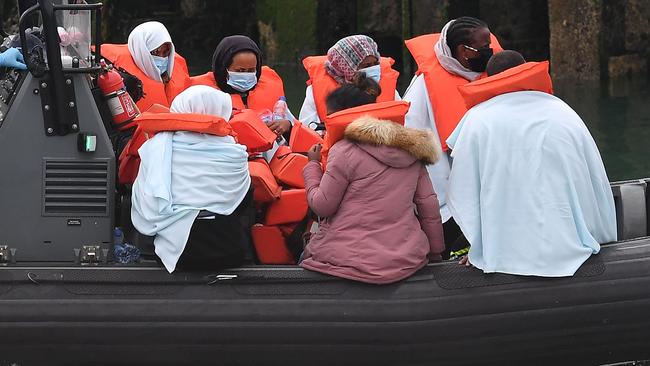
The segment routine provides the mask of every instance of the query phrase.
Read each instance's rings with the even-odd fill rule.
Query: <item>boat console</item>
[[[114,221],[115,159],[113,149],[91,91],[93,87],[91,76],[99,71],[99,66],[90,53],[91,19],[100,30],[100,4],[80,4],[76,1],[40,1],[23,13],[19,24],[21,48],[27,50],[27,21],[34,15],[40,15],[42,21],[40,33],[46,52],[24,57],[29,71],[5,70],[0,82],[0,201],[6,209],[0,210],[0,251],[8,254],[0,257],[0,261],[9,264],[30,262],[79,264],[107,262]],[[61,34],[68,34],[65,44],[61,41]]]

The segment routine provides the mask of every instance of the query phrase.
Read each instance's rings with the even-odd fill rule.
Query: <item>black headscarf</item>
[[[256,74],[259,81],[261,73],[261,51],[255,42],[247,36],[237,35],[225,37],[217,46],[213,55],[212,62],[212,71],[217,84],[221,91],[231,94],[242,94],[227,84],[227,69],[231,64],[235,54],[242,51],[251,51],[256,55],[257,61]]]

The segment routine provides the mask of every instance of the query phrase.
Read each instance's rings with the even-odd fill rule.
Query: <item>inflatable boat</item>
[[[0,181],[0,285],[0,359],[5,364],[108,364],[339,365],[421,365],[530,364],[593,364],[650,358],[650,256],[648,179],[611,183],[617,209],[619,242],[606,244],[570,278],[549,279],[484,273],[450,262],[431,263],[409,279],[391,285],[375,286],[325,276],[290,265],[253,265],[224,271],[169,274],[154,260],[125,265],[112,263],[109,252],[116,211],[115,158],[91,76],[99,71],[98,62],[80,46],[63,56],[54,29],[69,17],[93,13],[96,29],[101,29],[100,4],[57,4],[41,0],[22,15],[19,30],[24,40],[30,15],[41,13],[42,35],[47,52],[26,57],[29,71],[3,70],[0,91]],[[101,43],[98,37],[93,42],[100,51]]]
[[[190,273],[171,275],[157,265],[117,268],[113,266],[82,267],[33,265],[8,266],[0,269],[0,346],[2,359],[20,364],[66,363],[101,364],[252,364],[265,365],[305,363],[317,365],[354,364],[427,365],[431,364],[460,365],[491,364],[594,364],[650,357],[650,290],[650,238],[640,238],[604,245],[600,254],[590,258],[572,278],[552,279],[493,274],[487,275],[476,269],[468,269],[454,262],[430,264],[407,280],[389,286],[373,286],[320,275],[292,266],[252,266],[215,273]]]

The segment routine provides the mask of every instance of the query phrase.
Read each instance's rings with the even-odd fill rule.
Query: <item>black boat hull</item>
[[[217,274],[167,274],[159,268],[78,268],[8,267],[0,269],[0,358],[23,365],[44,363],[139,364],[312,364],[459,364],[594,364],[650,357],[650,238],[607,245],[572,278],[550,279],[485,274],[450,263],[431,264],[409,280],[387,286],[374,286],[336,279],[290,267],[250,267]]]

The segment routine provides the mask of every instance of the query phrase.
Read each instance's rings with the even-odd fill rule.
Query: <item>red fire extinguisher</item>
[[[128,123],[140,114],[140,112],[127,91],[122,78],[119,73],[114,70],[113,67],[106,64],[105,60],[101,59],[100,64],[102,69],[97,81],[98,86],[106,99],[109,109],[113,117],[113,123],[118,129],[122,129],[130,127]]]

